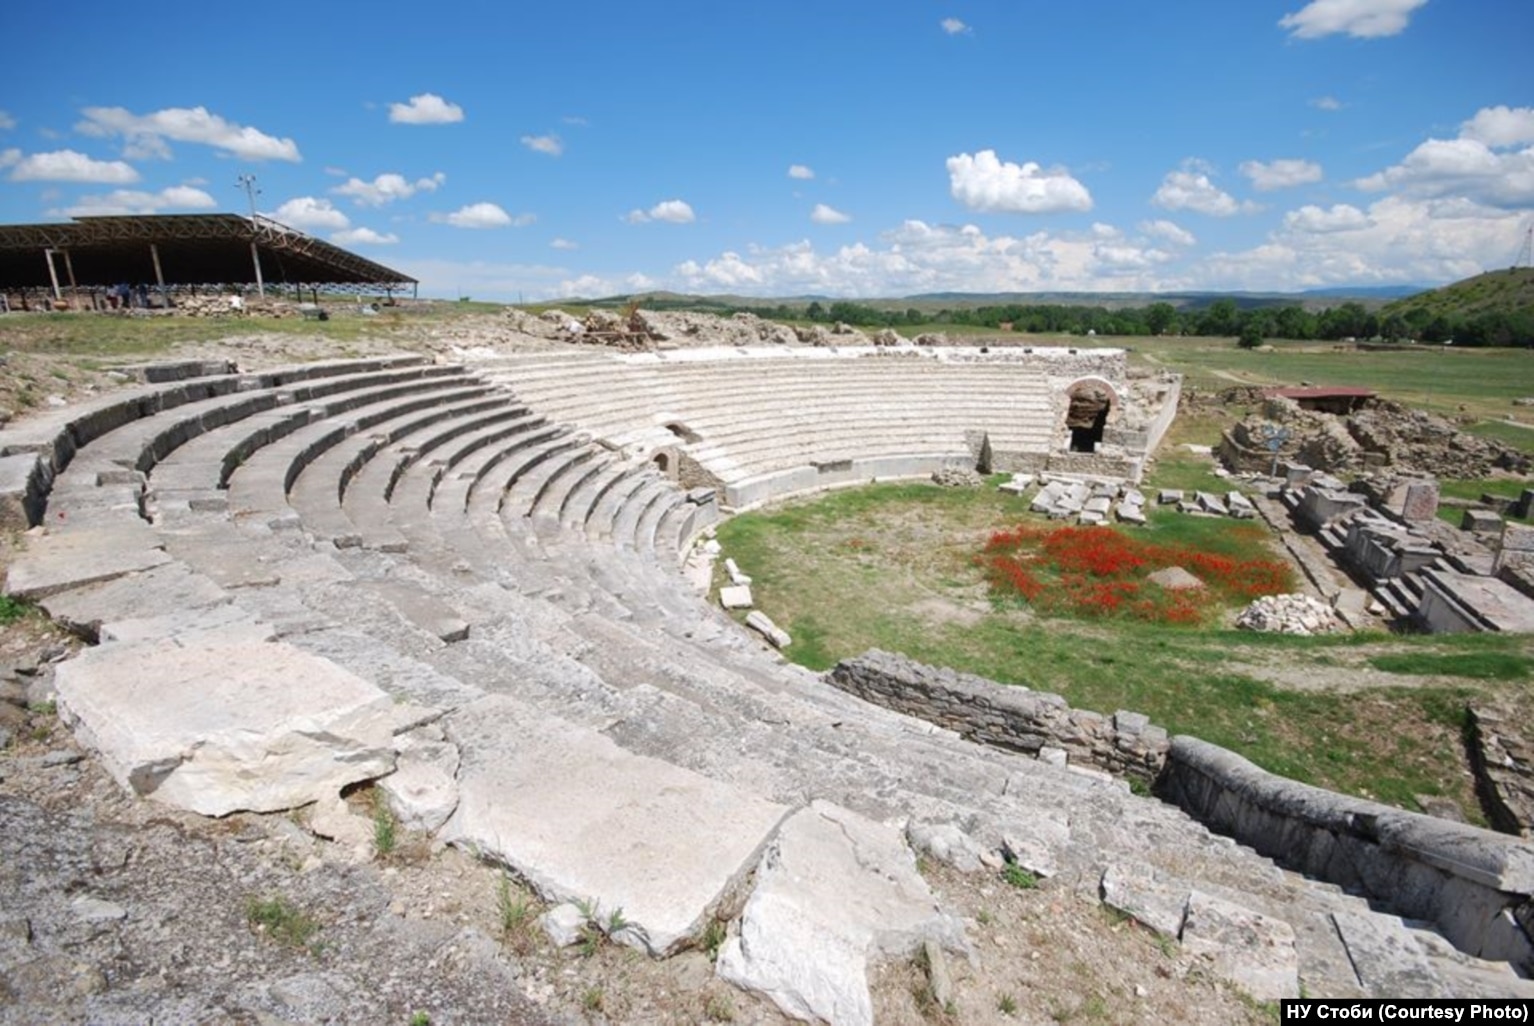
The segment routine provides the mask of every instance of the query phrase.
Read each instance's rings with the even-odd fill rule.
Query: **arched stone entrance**
[[[1119,397],[1111,384],[1100,378],[1084,378],[1072,383],[1065,391],[1066,401],[1065,428],[1068,433],[1067,452],[1095,453],[1103,440],[1105,429],[1111,416],[1117,411]]]

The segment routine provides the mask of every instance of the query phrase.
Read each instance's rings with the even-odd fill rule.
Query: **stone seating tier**
[[[586,530],[545,535],[505,496],[539,462],[608,458],[559,427],[542,426],[543,442],[511,450],[511,439],[408,461],[382,504],[406,551],[315,544],[297,506],[280,516],[245,516],[233,499],[264,483],[257,505],[343,463],[328,447],[352,445],[351,412],[305,425],[280,456],[271,437],[229,474],[229,508],[188,508],[147,523],[128,482],[103,482],[95,526],[79,536],[35,537],[6,582],[9,592],[40,594],[51,616],[93,618],[105,640],[101,656],[62,674],[62,708],[89,734],[105,699],[120,686],[114,665],[152,672],[163,652],[189,653],[227,671],[228,632],[266,639],[292,666],[309,659],[338,669],[337,694],[362,684],[380,693],[369,714],[395,716],[375,757],[398,768],[380,782],[404,818],[512,867],[552,900],[593,900],[604,914],[621,907],[636,927],[619,937],[662,954],[687,941],[741,887],[773,888],[772,873],[746,884],[764,849],[790,866],[808,850],[847,868],[837,878],[884,901],[889,877],[926,892],[893,818],[1010,845],[1037,870],[1097,900],[1106,868],[1142,872],[1146,899],[1193,891],[1259,917],[1276,943],[1257,972],[1246,947],[1221,948],[1213,970],[1269,999],[1285,994],[1398,996],[1393,963],[1367,956],[1372,949],[1411,953],[1415,986],[1480,997],[1524,992],[1506,969],[1443,949],[1442,942],[1333,889],[1283,872],[1250,851],[1210,834],[1175,808],[1135,797],[1109,781],[962,741],[946,731],[865,705],[764,651],[693,593],[662,555],[669,527],[706,515],[652,469],[632,468],[593,500]],[[733,981],[766,989],[757,960],[811,943],[822,955],[795,972],[798,992],[866,996],[860,947],[837,934],[838,916],[797,921],[792,930],[763,911],[767,903],[820,907],[826,900],[791,883],[747,908],[740,932],[753,940],[723,960]],[[238,725],[253,692],[288,695],[295,686],[245,659],[229,695],[196,677],[198,708]],[[361,500],[373,461],[409,455],[407,434],[371,452],[346,489],[344,506]],[[150,759],[124,786],[146,787],[180,768]],[[958,945],[944,919],[929,913],[920,935]],[[153,730],[184,730],[173,718],[162,724],[152,701],[141,708]],[[895,862],[870,857],[872,838],[885,837]],[[203,460],[200,465],[215,490],[223,463]],[[608,510],[613,542],[590,536]],[[197,751],[189,735],[166,735],[179,751]],[[571,506],[588,481],[569,473]],[[400,779],[432,780],[434,791],[402,786]],[[112,758],[139,759],[138,749],[114,748]],[[357,773],[376,774],[375,761],[357,760]]]

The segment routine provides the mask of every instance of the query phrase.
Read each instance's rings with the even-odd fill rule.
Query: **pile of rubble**
[[[1495,470],[1528,473],[1530,457],[1499,441],[1464,432],[1447,419],[1386,400],[1372,400],[1355,413],[1342,416],[1301,408],[1293,399],[1272,396],[1262,401],[1262,409],[1224,431],[1219,453],[1222,460],[1231,470],[1266,472],[1276,459],[1298,462],[1322,471],[1356,473],[1380,468],[1407,469],[1444,477],[1469,478],[1490,476]],[[1230,401],[1248,401],[1250,390],[1231,390]]]
[[[280,319],[298,317],[301,312],[299,305],[289,301],[265,297],[247,297],[233,294],[223,295],[206,295],[194,294],[177,297],[171,311],[174,315],[192,317],[246,316]]]
[[[1342,625],[1331,607],[1319,600],[1303,594],[1285,594],[1260,597],[1239,613],[1236,623],[1237,628],[1268,633],[1277,633],[1305,636],[1342,630]]]
[[[1127,482],[1104,479],[1089,479],[1040,475],[1041,489],[1030,504],[1030,511],[1043,514],[1054,520],[1074,520],[1083,526],[1108,522],[1110,514],[1123,523],[1146,524],[1144,508],[1146,502],[1144,494]],[[1021,495],[1029,483],[1029,475],[1014,475],[1012,480],[1001,485],[1000,489]]]
[[[978,487],[983,484],[983,480],[979,473],[972,469],[960,466],[942,467],[931,475],[931,480],[940,487]]]
[[[1237,519],[1255,519],[1256,510],[1250,499],[1240,491],[1232,490],[1222,496],[1211,492],[1197,491],[1186,492],[1179,489],[1164,489],[1158,492],[1158,506],[1175,506],[1179,512],[1201,515],[1229,517]]]

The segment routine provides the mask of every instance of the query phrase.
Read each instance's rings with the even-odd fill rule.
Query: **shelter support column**
[[[64,257],[67,274],[71,291],[71,306],[77,310],[79,306],[76,278],[73,271],[70,250],[66,249],[62,251]]]
[[[264,297],[264,285],[259,257],[258,247],[255,241],[251,241],[250,247],[253,263],[256,282],[258,289],[258,296]]]
[[[163,301],[165,298],[165,284],[157,244],[151,243],[149,247],[156,279],[157,286]]]
[[[44,253],[48,268],[52,285],[53,295],[55,300],[62,298],[59,281],[55,264],[53,258],[54,250],[50,248],[45,248]]]

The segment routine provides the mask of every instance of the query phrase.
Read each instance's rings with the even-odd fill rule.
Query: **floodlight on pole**
[[[241,187],[246,191],[250,208],[250,217],[253,232],[256,226],[256,215],[255,198],[260,192],[256,185],[256,175],[249,173],[244,173],[237,176],[237,187]],[[264,284],[257,243],[253,237],[250,243],[250,248],[257,287],[258,295],[264,297]]]
[[[251,221],[255,222],[256,214],[255,198],[261,191],[256,185],[256,175],[249,173],[244,173],[237,176],[237,187],[242,188],[246,191],[250,209]]]

